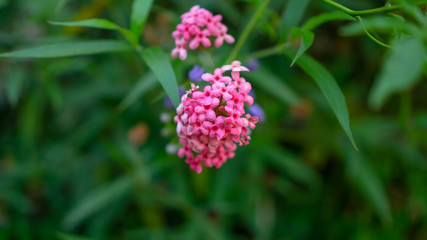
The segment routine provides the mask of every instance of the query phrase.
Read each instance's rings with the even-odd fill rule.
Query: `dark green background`
[[[200,175],[190,171],[184,160],[165,152],[165,144],[176,140],[175,136],[163,137],[160,133],[165,126],[159,120],[160,113],[170,111],[163,107],[164,92],[158,83],[151,84],[153,88],[122,106],[122,101],[138,84],[150,78],[149,67],[134,53],[116,53],[54,59],[0,59],[0,239],[277,239],[427,239],[427,106],[425,77],[412,90],[392,96],[379,111],[368,108],[368,94],[383,62],[387,50],[365,36],[343,37],[339,30],[349,22],[337,21],[324,24],[314,30],[315,40],[308,53],[325,66],[336,79],[346,98],[352,130],[360,151],[355,151],[321,92],[311,78],[296,66],[290,68],[290,60],[282,54],[260,59],[261,69],[284,82],[303,102],[299,107],[292,107],[275,97],[261,84],[253,84],[256,94],[256,102],[266,110],[267,121],[254,129],[251,144],[237,149],[236,157],[217,169],[204,169]],[[47,21],[68,21],[92,18],[104,18],[128,27],[132,1],[108,1],[0,0],[0,52],[77,39],[103,39],[120,38],[119,33],[103,30],[67,28],[49,25]],[[273,46],[286,37],[290,27],[332,9],[319,1],[312,0],[300,21],[292,15],[285,24],[281,23],[288,1],[272,1],[239,53],[238,58],[244,64],[249,63],[251,53]],[[157,45],[169,54],[174,45],[170,35],[179,20],[179,16],[193,5],[194,1],[155,1],[142,36],[143,45]],[[197,3],[216,14],[222,14],[231,34],[237,39],[258,5],[256,1],[205,0]],[[226,44],[222,48],[204,52],[190,51],[187,61],[171,60],[178,82],[188,86],[187,72],[196,64],[204,65],[208,53],[218,68],[234,46]],[[142,123],[148,131],[146,143],[133,145],[127,136],[133,127]],[[339,1],[352,9],[365,9],[382,6],[384,1]]]

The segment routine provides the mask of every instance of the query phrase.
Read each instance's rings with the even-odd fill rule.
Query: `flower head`
[[[212,47],[212,40],[214,43],[215,47],[221,47],[224,41],[228,43],[234,43],[235,39],[231,35],[227,34],[228,28],[221,23],[222,17],[221,15],[214,15],[207,10],[196,5],[191,8],[189,12],[184,13],[181,17],[181,23],[177,25],[176,29],[172,34],[172,36],[175,40],[176,47],[172,51],[171,55],[175,58],[178,57],[182,60],[186,59],[187,55],[187,49],[196,49],[200,46],[207,47]]]
[[[181,101],[177,109],[177,114],[174,119],[177,124],[177,132],[180,142],[183,146],[178,152],[178,157],[185,157],[191,169],[200,173],[202,170],[202,166],[219,168],[228,159],[234,157],[237,144],[242,145],[248,144],[250,139],[248,128],[255,129],[255,124],[259,121],[257,117],[245,112],[244,107],[245,103],[249,105],[253,104],[253,98],[247,94],[251,91],[251,85],[244,78],[240,77],[240,71],[232,71],[236,69],[247,71],[247,68],[240,66],[240,62],[234,60],[232,69],[226,66],[216,69],[214,74],[207,73],[203,74],[202,79],[212,84],[207,86],[202,90],[193,84],[190,90],[186,94],[182,96]],[[235,76],[232,78],[223,75],[229,68]]]

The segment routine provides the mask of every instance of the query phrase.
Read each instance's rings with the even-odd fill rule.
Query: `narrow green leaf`
[[[130,192],[132,188],[132,178],[121,178],[110,184],[92,192],[86,197],[81,200],[66,216],[63,222],[63,226],[68,229],[72,229],[86,219],[104,208],[108,207],[111,203],[115,201],[122,196]]]
[[[292,27],[298,26],[302,19],[304,15],[309,4],[310,0],[290,0],[287,5],[284,13],[282,18],[281,41],[285,41],[287,36],[289,33]]]
[[[151,8],[153,1],[154,0],[134,0],[132,8],[131,19],[131,30],[134,36],[138,39],[140,36],[143,29],[144,24],[147,18]]]
[[[8,100],[12,107],[15,107],[18,102],[22,92],[25,81],[26,76],[26,72],[19,68],[13,68],[6,78],[5,85],[6,95]]]
[[[383,222],[389,222],[391,219],[391,212],[389,204],[386,196],[385,189],[376,175],[368,161],[366,160],[364,155],[360,152],[352,151],[350,147],[347,147],[345,154],[345,162],[347,166],[348,176],[350,180],[355,186],[367,199],[373,206]]]
[[[87,20],[68,22],[59,22],[49,21],[50,24],[54,25],[72,27],[85,27],[101,29],[112,30],[116,30],[122,33],[122,34],[134,47],[138,45],[138,42],[134,35],[127,29],[125,29],[110,21],[105,19],[87,19]]]
[[[145,94],[154,88],[158,83],[158,81],[156,81],[156,78],[151,72],[140,79],[126,96],[120,104],[119,106],[119,110],[122,111],[124,110],[132,104],[137,100],[139,99]]]
[[[150,47],[142,50],[141,55],[144,60],[149,67],[153,72],[176,108],[180,104],[180,99],[178,93],[178,88],[176,78],[174,72],[167,56],[160,48],[154,47]]]
[[[301,100],[299,97],[283,80],[260,67],[257,71],[252,72],[249,74],[247,74],[248,79],[250,79],[252,83],[263,90],[267,93],[275,97],[279,100],[286,105],[296,106],[300,104]]]
[[[55,25],[73,27],[86,27],[111,30],[116,30],[120,29],[120,27],[114,23],[105,19],[87,19],[87,20],[68,22],[61,22],[49,21],[50,24]]]
[[[319,87],[326,98],[328,102],[332,108],[339,122],[356,150],[358,150],[352,134],[350,127],[349,115],[344,96],[341,90],[333,77],[326,68],[321,65],[321,64],[311,57],[306,55],[302,55],[297,61],[297,64],[309,75],[310,75]],[[295,53],[287,51],[286,54],[291,58],[295,57]]]
[[[420,40],[413,38],[408,38],[400,40],[394,42],[392,50],[387,55],[379,75],[374,84],[369,99],[369,104],[372,108],[376,109],[380,108],[388,97],[394,93],[406,90],[413,86],[421,77],[423,66],[425,62],[425,58],[426,50],[423,44]]]
[[[293,60],[292,59],[291,67],[295,64],[296,60],[305,53],[306,50],[312,45],[314,38],[314,33],[310,31],[304,30],[306,29],[297,28],[293,28],[291,31],[291,38],[297,37],[295,38],[300,39],[300,45],[298,50]]]
[[[54,44],[42,46],[38,47],[0,54],[0,57],[19,58],[47,58],[64,57],[84,55],[99,54],[101,53],[112,52],[126,51],[131,50],[130,46],[126,43],[121,41],[113,40],[95,40],[91,41],[80,41]]]
[[[323,24],[324,23],[331,21],[337,21],[344,20],[353,21],[356,19],[355,18],[341,11],[336,11],[332,12],[329,12],[320,14],[309,19],[302,27],[304,29],[310,31]]]

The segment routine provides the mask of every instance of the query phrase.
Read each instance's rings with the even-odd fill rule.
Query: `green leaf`
[[[252,83],[266,92],[279,100],[286,105],[296,106],[300,104],[301,100],[297,94],[286,84],[283,80],[267,71],[261,66],[257,71],[252,72],[246,76],[250,79]]]
[[[136,38],[139,38],[143,29],[144,24],[147,18],[151,8],[153,1],[154,0],[134,0],[132,8],[131,19],[131,30],[133,34]]]
[[[298,26],[302,19],[304,15],[309,4],[310,0],[290,0],[287,5],[282,20],[281,39],[283,42],[289,33],[292,27]]]
[[[334,78],[325,67],[324,68],[321,64],[311,57],[306,55],[302,55],[297,61],[297,64],[309,75],[310,75],[319,87],[326,98],[328,102],[332,108],[339,122],[356,150],[358,150],[352,134],[350,127],[349,115],[344,96]],[[295,57],[295,53],[287,51],[286,54],[291,58]]]
[[[126,96],[120,104],[119,106],[119,110],[122,111],[124,110],[132,104],[137,100],[139,99],[145,94],[154,88],[158,83],[158,81],[156,81],[156,77],[153,74],[149,73],[140,79]]]
[[[86,219],[104,208],[108,207],[111,203],[117,200],[124,195],[130,192],[132,188],[132,179],[126,177],[118,180],[108,185],[94,191],[80,201],[66,216],[63,222],[63,226],[68,229],[72,229]]]
[[[126,51],[131,50],[130,46],[126,43],[121,41],[113,40],[93,40],[91,41],[81,41],[62,43],[47,45],[38,47],[0,54],[0,57],[19,58],[47,58],[64,57],[97,54],[111,52],[115,52]]]
[[[348,146],[345,152],[345,162],[347,166],[348,175],[351,181],[367,199],[374,207],[383,222],[389,222],[391,219],[391,212],[389,204],[386,196],[385,189],[376,175],[368,161],[366,160],[364,155],[361,152],[353,151]]]
[[[388,97],[394,93],[406,90],[413,86],[416,82],[420,80],[425,59],[426,50],[422,42],[414,38],[406,38],[394,42],[392,50],[390,50],[386,58],[379,75],[374,84],[369,99],[369,104],[372,108],[376,109],[380,108]]]
[[[21,68],[13,68],[6,78],[5,85],[6,95],[8,100],[12,107],[15,107],[19,100],[20,96],[21,96],[25,81],[26,76],[26,72]]]
[[[335,21],[346,20],[353,21],[356,19],[355,18],[341,11],[333,11],[335,12],[331,12],[323,13],[319,15],[313,17],[306,21],[306,23],[301,27],[304,29],[310,31],[323,24],[324,23],[331,21]]]
[[[116,30],[122,33],[122,34],[134,47],[138,45],[138,41],[132,33],[127,29],[125,29],[110,21],[105,19],[87,19],[87,20],[68,22],[59,22],[49,21],[50,24],[54,25],[72,27],[85,27],[101,29],[112,30]]]
[[[114,23],[104,19],[87,19],[87,20],[68,22],[61,22],[49,21],[50,24],[55,25],[63,26],[76,27],[86,27],[111,30],[116,30],[120,29],[120,27]]]
[[[149,67],[153,72],[176,108],[180,104],[180,99],[178,93],[178,88],[176,78],[174,72],[167,56],[160,48],[154,47],[150,47],[142,50],[141,55],[144,60]]]
[[[300,45],[298,50],[295,56],[292,61],[291,66],[292,67],[295,63],[298,58],[304,54],[307,49],[312,45],[314,38],[314,33],[311,32],[304,29],[298,28],[293,28],[291,31],[291,38],[296,38],[301,40]]]

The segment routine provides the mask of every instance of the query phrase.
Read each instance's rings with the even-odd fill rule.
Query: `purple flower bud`
[[[257,59],[253,59],[247,64],[247,68],[251,71],[256,71],[259,67],[259,60]]]
[[[251,114],[253,116],[257,116],[259,118],[259,122],[261,123],[265,122],[266,118],[264,110],[261,107],[261,106],[255,103],[248,109],[249,114]]]
[[[197,65],[195,65],[190,71],[188,74],[188,76],[191,81],[198,82],[202,81],[201,75],[205,73],[205,70],[199,66]]]
[[[251,89],[251,91],[247,94],[250,96],[255,100],[256,96],[256,94],[254,90],[255,89]]]
[[[171,109],[175,108],[171,100],[167,95],[164,100],[164,105],[166,108],[167,109]],[[178,90],[179,96],[182,97],[186,92],[186,91],[183,87],[179,87]]]

